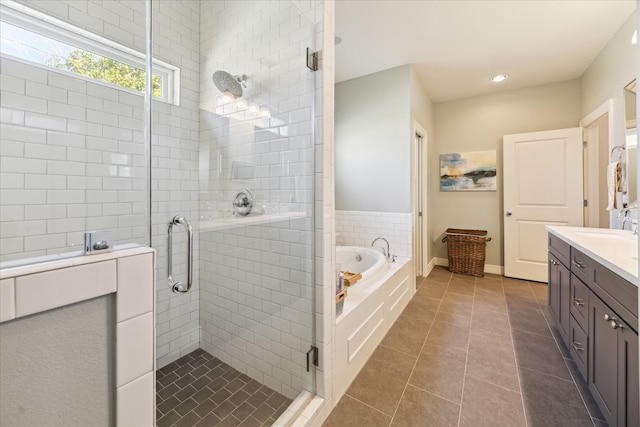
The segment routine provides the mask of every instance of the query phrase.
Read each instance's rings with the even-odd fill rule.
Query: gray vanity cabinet
[[[553,241],[554,245],[550,244],[550,250],[548,256],[548,269],[549,273],[548,290],[548,295],[549,311],[556,324],[564,341],[568,346],[570,331],[570,295],[571,291],[570,282],[570,272],[566,265],[569,257],[569,246],[564,246],[559,243],[565,243]]]
[[[605,304],[598,298],[591,298],[589,305],[590,311],[589,340],[589,353],[590,359],[588,377],[588,385],[593,396],[610,426],[639,426],[638,403],[638,335]]]
[[[640,390],[638,356],[638,334],[629,329],[619,331],[618,344],[618,386],[620,398],[618,402],[618,426],[640,426],[640,398],[639,394]]]
[[[640,427],[638,363],[638,312],[637,308],[638,288],[574,247],[550,234],[549,239],[549,311],[562,338],[594,398],[610,427]]]

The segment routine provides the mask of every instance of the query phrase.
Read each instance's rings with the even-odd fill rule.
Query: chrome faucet
[[[628,223],[632,224],[633,234],[638,236],[638,220],[629,217],[626,214],[622,220],[622,229],[624,229],[625,224]],[[633,227],[634,225],[635,227],[634,229]]]
[[[384,254],[386,258],[389,259],[391,258],[389,242],[385,238],[381,237],[378,237],[374,239],[371,245],[372,246],[374,246],[376,242],[376,241],[381,240],[385,242],[387,247],[385,252],[385,247],[381,248],[382,250],[383,256]]]
[[[620,210],[619,216],[618,214],[618,219],[622,218],[622,228],[624,231],[625,224],[629,222],[632,226],[633,232],[634,235],[638,235],[638,220],[633,218],[629,216],[632,211],[637,211],[637,207],[625,207]],[[633,227],[635,224],[635,230]]]

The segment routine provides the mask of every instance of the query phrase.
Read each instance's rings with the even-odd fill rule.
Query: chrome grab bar
[[[193,232],[191,224],[183,217],[177,214],[168,225],[167,250],[167,269],[168,281],[174,293],[186,293],[191,289],[193,272]],[[186,259],[187,271],[186,269],[187,281],[186,286],[181,282],[174,282],[172,275],[172,231],[173,225],[177,225],[180,224],[184,225],[187,231],[187,250]]]

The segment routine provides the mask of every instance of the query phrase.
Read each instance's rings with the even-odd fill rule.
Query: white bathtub
[[[336,264],[340,264],[340,269],[361,273],[364,277],[348,288],[342,313],[336,317],[333,390],[336,401],[343,394],[402,311],[415,292],[415,279],[411,259],[399,257],[396,263],[389,263],[379,250],[373,248],[337,246],[336,251]]]
[[[384,255],[378,249],[352,246],[338,246],[336,249],[336,264],[340,270],[363,274],[361,280],[367,280],[383,269],[386,269],[387,263]]]

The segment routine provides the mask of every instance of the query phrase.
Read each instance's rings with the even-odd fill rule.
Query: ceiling
[[[336,83],[409,63],[413,64],[420,80],[433,102],[437,102],[579,78],[598,54],[635,9],[635,0],[500,0],[496,1],[476,0],[467,1],[459,0],[337,0],[336,5],[336,34],[343,39],[336,47]],[[489,78],[496,74],[509,74],[509,79],[499,84],[489,82]]]

